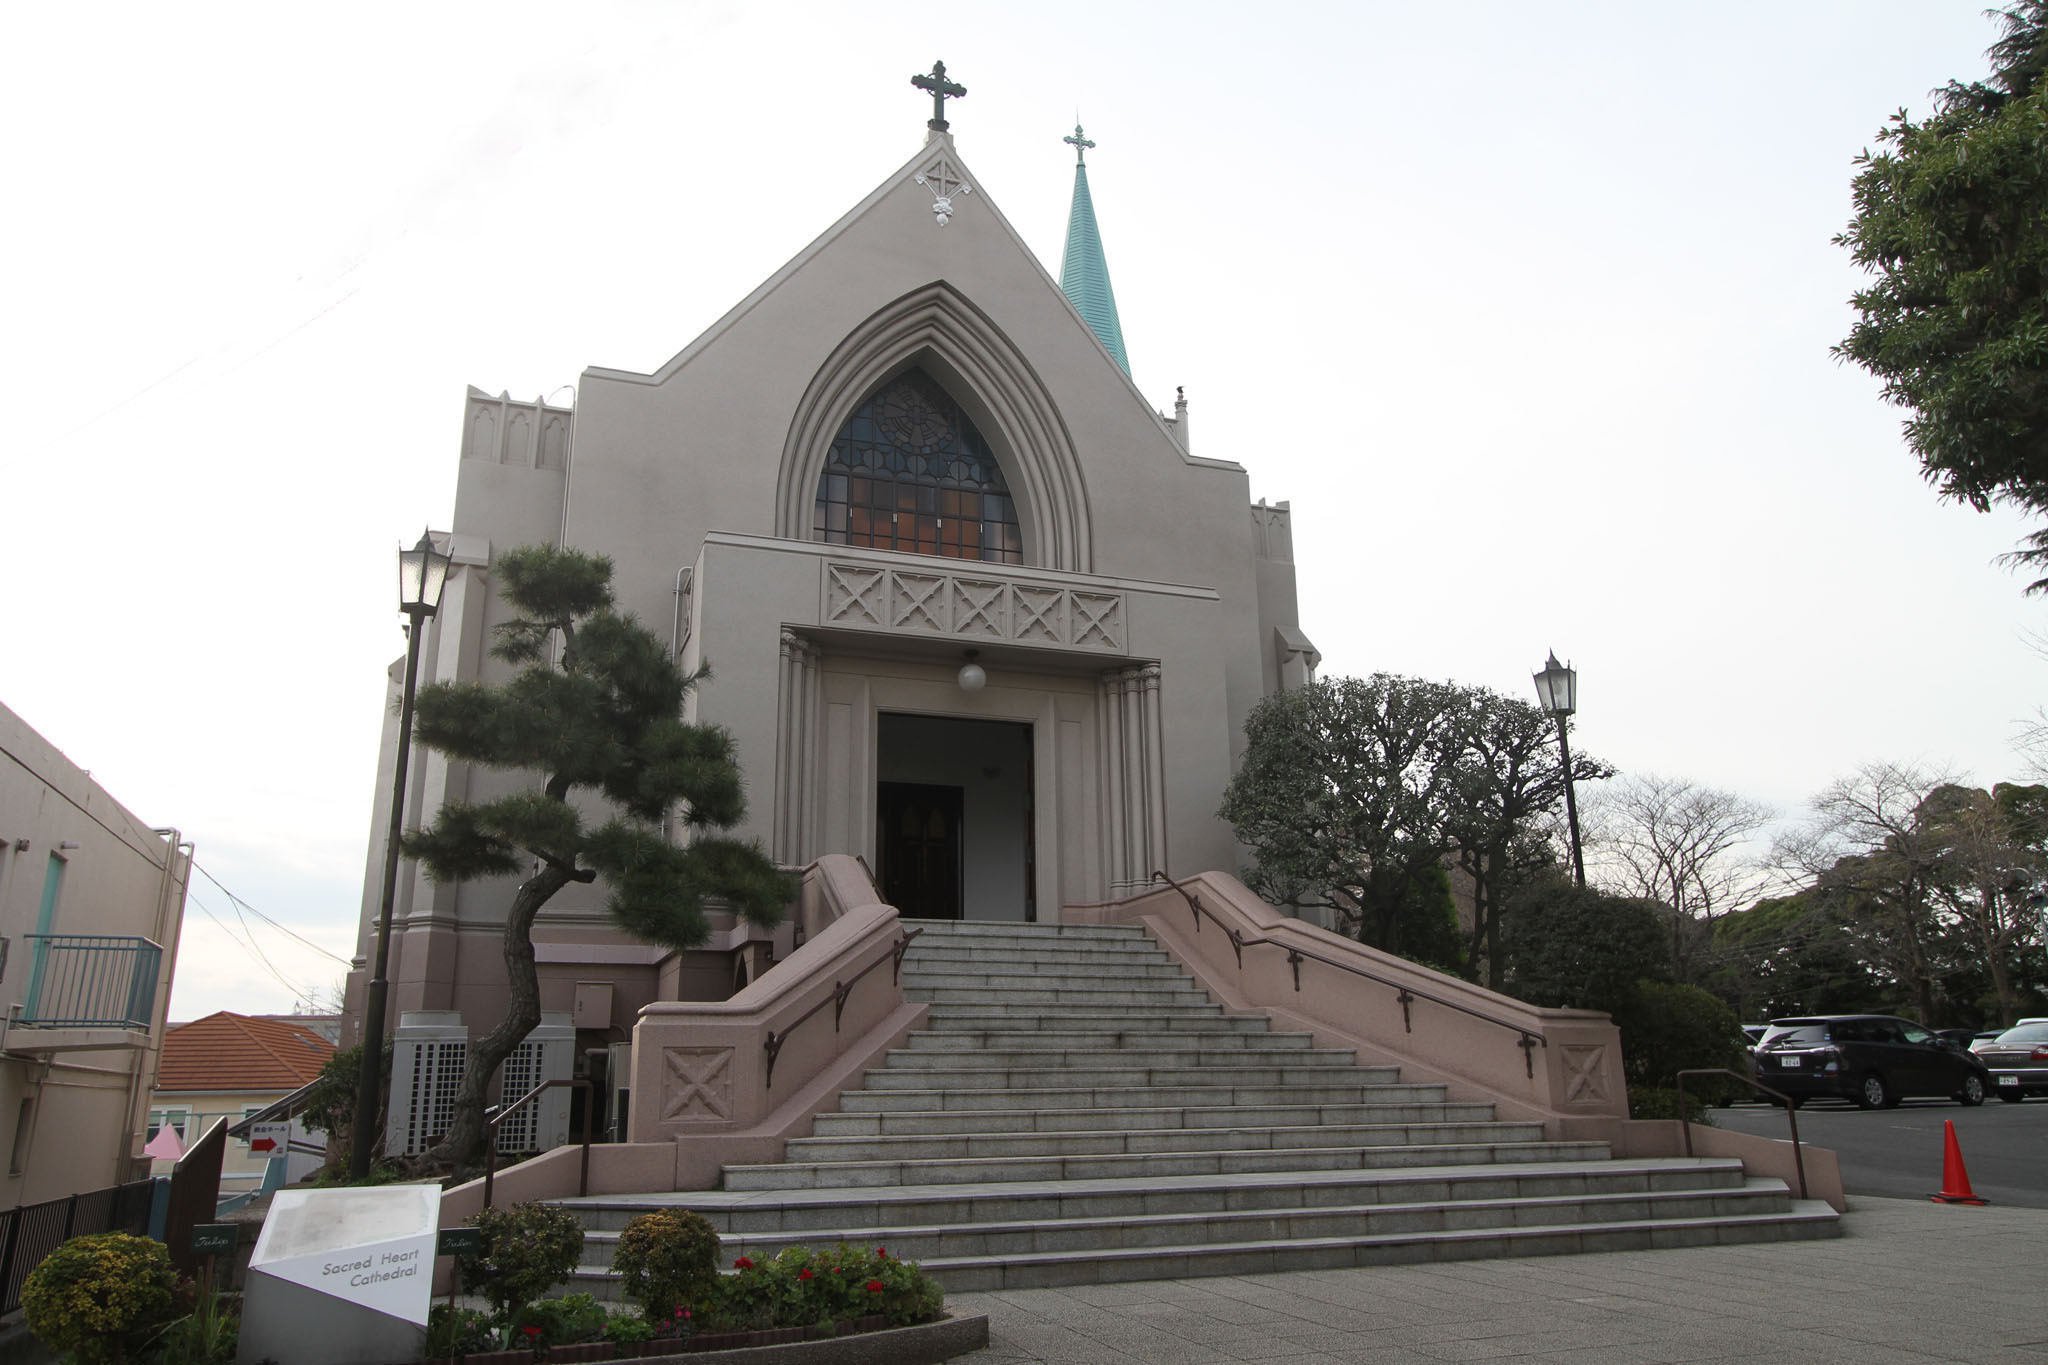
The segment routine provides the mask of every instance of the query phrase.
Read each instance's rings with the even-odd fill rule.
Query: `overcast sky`
[[[150,823],[179,825],[226,888],[338,957],[353,951],[385,668],[401,651],[394,553],[451,515],[465,385],[567,402],[585,365],[654,370],[912,155],[930,106],[907,82],[939,57],[971,93],[951,113],[971,179],[1057,272],[1078,116],[1097,143],[1090,178],[1136,381],[1158,407],[1187,387],[1195,451],[1245,463],[1255,496],[1293,500],[1302,618],[1330,673],[1406,672],[1525,695],[1549,648],[1581,669],[1577,745],[1627,771],[1683,775],[1795,811],[1818,787],[1871,759],[1950,765],[1985,782],[2017,774],[2013,728],[2042,697],[2041,610],[1994,561],[2025,527],[1936,501],[1869,377],[1832,361],[1859,277],[1831,237],[1847,222],[1853,159],[1888,115],[1952,77],[1978,77],[1997,29],[1978,0],[1613,4],[931,4],[219,5],[17,6],[0,120],[10,131],[0,370],[11,382],[0,571],[15,607],[0,698]],[[280,1010],[339,981],[342,965],[258,923],[253,936],[274,970],[230,942],[231,900],[202,878],[190,904],[172,1012]]]

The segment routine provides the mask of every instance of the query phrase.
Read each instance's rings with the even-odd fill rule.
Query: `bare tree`
[[[1716,917],[1755,903],[1772,879],[1769,863],[1745,851],[1748,843],[1777,817],[1774,809],[1763,803],[1681,778],[1646,774],[1624,777],[1599,790],[1590,805],[1598,871],[1595,881],[1614,894],[1658,902],[1670,908],[1673,968],[1681,982],[1693,979],[1693,949]]]
[[[1934,897],[1945,876],[1946,837],[1925,824],[1920,815],[1931,794],[1954,784],[1948,775],[1906,765],[1872,763],[1830,785],[1812,800],[1813,820],[1779,840],[1773,855],[1786,870],[1805,876],[1817,890],[1834,896],[1858,927],[1864,953],[1909,990],[1923,1021],[1936,1018],[1933,949],[1938,930]]]
[[[2048,860],[2042,846],[2048,835],[2048,787],[1998,784],[1992,791],[1947,785],[1932,792],[1918,813],[1921,828],[1941,842],[1941,876],[1934,889],[1941,905],[1961,923],[1982,950],[2003,1023],[2009,1025],[2019,1017],[2019,997],[2010,969],[2014,950],[2032,939],[2035,923],[2030,900],[2048,879]]]

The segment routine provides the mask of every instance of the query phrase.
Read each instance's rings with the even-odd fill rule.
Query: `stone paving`
[[[949,1295],[952,1310],[989,1315],[992,1345],[960,1359],[977,1365],[1256,1362],[1266,1365],[1473,1361],[1608,1365],[1725,1360],[1883,1365],[1893,1362],[2048,1362],[2048,1211],[1857,1197],[1839,1239],[992,1292]]]

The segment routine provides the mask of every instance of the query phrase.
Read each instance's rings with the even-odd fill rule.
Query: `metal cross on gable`
[[[933,100],[933,115],[927,126],[934,131],[945,132],[950,127],[945,117],[945,99],[963,97],[968,93],[965,87],[947,79],[945,66],[942,61],[936,61],[930,75],[914,75],[910,80],[914,87],[931,93]]]
[[[1063,138],[1063,142],[1075,146],[1077,153],[1077,165],[1085,165],[1085,150],[1094,148],[1097,144],[1093,141],[1086,139],[1083,135],[1082,125],[1077,122],[1073,135]]]

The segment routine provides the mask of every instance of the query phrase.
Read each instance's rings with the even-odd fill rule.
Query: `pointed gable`
[[[333,1044],[308,1028],[275,1020],[260,1019],[222,1011],[166,1031],[155,1089],[159,1092],[176,1091],[293,1090],[315,1079],[336,1050]]]

